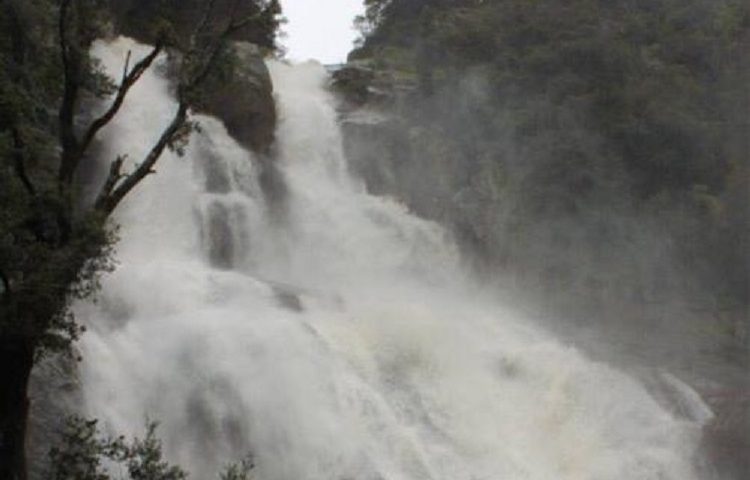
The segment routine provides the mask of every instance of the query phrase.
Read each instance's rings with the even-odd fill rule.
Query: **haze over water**
[[[105,279],[101,302],[78,308],[91,327],[83,342],[86,408],[113,431],[141,434],[145,418],[158,419],[169,457],[192,472],[192,478],[208,478],[227,462],[252,452],[258,480],[330,479],[697,480],[693,465],[701,424],[665,409],[635,380],[564,345],[503,305],[471,295],[471,282],[461,268],[455,245],[442,227],[411,215],[400,203],[367,194],[361,183],[350,175],[342,149],[334,98],[326,91],[326,71],[316,62],[294,66],[271,64],[280,115],[276,158],[287,192],[274,206],[259,186],[259,161],[232,140],[218,120],[203,117],[184,158],[164,157],[158,170],[123,205],[116,218],[123,226],[117,271]],[[165,81],[151,69],[134,88],[126,108],[107,133],[112,153],[149,143],[176,108]],[[128,48],[142,56],[144,48],[124,39],[94,49],[106,67],[116,74]]]

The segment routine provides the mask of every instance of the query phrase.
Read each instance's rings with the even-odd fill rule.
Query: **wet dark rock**
[[[267,200],[270,211],[273,217],[278,218],[286,213],[286,202],[288,195],[288,188],[282,171],[274,161],[272,155],[265,155],[260,157],[260,170],[258,180],[265,199]]]
[[[218,117],[223,121],[230,135],[245,147],[259,153],[268,153],[273,142],[277,117],[275,106],[272,81],[264,60],[263,54],[259,47],[247,42],[236,42],[235,51],[238,58],[237,68],[233,79],[207,95],[202,102],[202,112]]]
[[[365,66],[356,64],[346,64],[332,73],[332,84],[334,88],[344,95],[347,100],[355,105],[361,105],[365,103],[369,100],[372,84],[375,79],[375,72],[371,69]]]
[[[369,108],[376,107],[393,106],[418,93],[416,81],[411,77],[400,72],[384,69],[373,68],[367,61],[361,60],[351,62],[332,69],[331,80],[331,88],[344,99],[344,111],[354,111],[358,108],[365,106]]]
[[[274,292],[277,300],[280,306],[289,310],[296,312],[300,312],[304,311],[302,303],[299,296],[295,293],[285,289],[277,287],[275,287]]]
[[[230,212],[226,205],[219,202],[214,202],[208,207],[207,214],[207,246],[209,261],[215,267],[223,269],[228,269],[232,267],[235,255],[235,248],[230,221]]]
[[[206,192],[224,194],[229,193],[232,187],[231,181],[226,163],[220,158],[208,150],[204,155],[204,160],[201,164],[205,178],[205,184]]]

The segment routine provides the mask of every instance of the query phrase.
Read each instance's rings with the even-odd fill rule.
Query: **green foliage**
[[[254,468],[254,464],[250,456],[239,463],[230,465],[220,475],[220,480],[252,480],[251,472]]]
[[[147,424],[145,437],[128,440],[124,436],[113,437],[105,436],[99,431],[97,420],[88,420],[78,417],[70,417],[60,435],[59,445],[50,451],[51,469],[50,480],[185,480],[188,476],[182,469],[169,463],[164,459],[162,445],[157,436],[157,424],[152,422]],[[240,462],[228,466],[219,476],[219,480],[251,480],[251,471],[255,467],[249,456]],[[127,472],[127,477],[115,476],[112,472]]]
[[[394,47],[415,53],[414,68],[429,76],[428,70],[449,69],[460,77],[466,68],[485,65],[497,103],[506,108],[537,111],[536,99],[570,108],[586,108],[589,127],[604,136],[625,160],[639,189],[648,196],[662,189],[688,188],[697,183],[720,189],[727,170],[725,140],[721,135],[722,111],[717,109],[722,91],[716,88],[718,80],[730,65],[731,57],[747,28],[747,8],[741,2],[726,0],[716,9],[705,8],[703,0],[617,3],[587,0],[539,2],[508,0],[434,2],[429,8],[416,2],[395,0],[388,3],[374,2],[370,28],[377,27],[364,44],[377,58],[410,57],[404,53],[393,55]],[[737,97],[739,81],[730,85]]]
[[[129,480],[183,480],[188,477],[179,467],[173,466],[163,459],[162,446],[156,435],[157,424],[151,423],[147,424],[146,435],[143,439],[136,438],[129,442],[123,437],[103,437],[98,430],[97,421],[85,420],[78,417],[69,418],[61,437],[60,446],[52,449],[50,453],[52,471],[51,480],[108,480],[112,478],[110,472],[115,469],[113,465],[120,465],[127,471]]]
[[[187,50],[196,26],[202,22],[205,14],[208,21],[208,28],[204,31],[208,36],[224,26],[226,19],[234,16],[239,19],[248,20],[246,26],[233,34],[232,40],[247,41],[256,44],[270,52],[278,48],[277,41],[278,30],[282,20],[279,0],[214,0],[212,9],[206,12],[206,0],[123,0],[111,4],[118,27],[124,34],[152,43],[160,36],[169,36],[171,45],[183,50]]]
[[[179,467],[171,466],[163,459],[161,443],[157,438],[155,434],[156,430],[156,424],[152,423],[147,426],[147,432],[146,437],[142,440],[136,438],[130,447],[125,449],[118,460],[125,463],[129,474],[132,480],[181,480],[186,478],[187,476]]]
[[[364,0],[365,9],[365,13],[356,17],[355,20],[355,26],[360,33],[365,37],[369,36],[375,33],[376,29],[383,23],[383,14],[386,7],[390,0]]]
[[[677,293],[698,303],[715,301],[738,308],[748,305],[747,200],[740,203],[737,191],[748,191],[747,105],[750,76],[745,52],[750,44],[750,6],[741,0],[631,0],[619,2],[600,0],[394,0],[366,2],[366,15],[358,21],[364,37],[351,58],[369,60],[383,78],[411,75],[418,78],[410,97],[394,106],[406,124],[390,131],[396,149],[374,155],[368,162],[386,162],[393,171],[389,193],[405,194],[414,209],[450,223],[466,243],[486,257],[479,263],[491,265],[545,291],[591,299],[592,304],[619,294],[622,305]],[[662,272],[677,265],[683,270],[668,276]]]
[[[107,439],[100,439],[96,421],[89,421],[75,417],[67,420],[65,429],[62,433],[59,446],[49,451],[54,473],[49,477],[54,480],[108,480],[109,476],[103,464],[105,459],[117,459],[128,449],[123,438]]]

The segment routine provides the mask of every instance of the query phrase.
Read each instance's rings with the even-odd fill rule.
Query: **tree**
[[[707,323],[694,305],[704,304],[706,312],[721,306],[715,318],[739,317],[738,324],[747,325],[750,285],[748,262],[748,163],[747,123],[750,29],[750,3],[739,0],[630,0],[617,2],[589,0],[368,0],[365,15],[358,21],[365,38],[349,58],[367,62],[379,93],[373,106],[386,109],[393,120],[369,129],[351,128],[348,157],[374,190],[403,198],[414,211],[451,225],[469,256],[477,258],[477,269],[493,278],[506,275],[526,292],[533,292],[558,315],[574,307],[574,317],[607,318],[664,318],[657,310],[669,301],[685,313],[675,314],[669,328],[729,328]],[[651,255],[642,246],[657,246],[663,254]],[[721,339],[732,346],[748,338],[740,334],[737,340]],[[367,92],[368,82],[360,82],[357,89]]]
[[[148,176],[166,149],[179,150],[191,131],[190,109],[200,100],[203,89],[231,58],[230,40],[242,31],[276,29],[279,10],[276,0],[201,0],[195,22],[187,37],[180,37],[167,20],[154,18],[154,45],[143,59],[124,58],[123,72],[117,83],[106,77],[88,51],[90,44],[104,33],[109,14],[105,0],[1,0],[0,5],[0,61],[2,65],[0,76],[0,237],[0,393],[0,479],[21,480],[27,479],[24,447],[29,404],[27,388],[34,362],[47,352],[65,352],[82,331],[68,310],[70,300],[87,296],[96,290],[100,275],[112,268],[111,255],[116,229],[108,220],[120,202]],[[178,108],[156,142],[131,172],[124,171],[124,154],[112,160],[108,174],[93,203],[83,203],[75,181],[78,173],[93,161],[93,146],[100,132],[116,117],[131,89],[163,53],[171,54],[179,68],[175,79]],[[110,104],[103,114],[89,121],[81,108],[82,99],[96,97],[104,99],[111,94]]]
[[[88,420],[78,417],[73,417],[68,419],[62,434],[60,444],[50,451],[52,468],[50,480],[112,480],[107,464],[115,464],[124,468],[131,480],[186,480],[187,474],[177,466],[171,465],[163,459],[162,446],[156,435],[157,423],[148,423],[146,427],[146,435],[143,439],[135,438],[128,442],[125,437],[106,437],[101,435],[95,420]],[[250,480],[250,474],[255,465],[249,457],[239,463],[228,466],[220,475],[220,480]]]

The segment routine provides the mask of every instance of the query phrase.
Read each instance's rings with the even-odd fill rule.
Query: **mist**
[[[0,477],[76,480],[86,468],[98,478],[141,478],[138,461],[155,461],[173,477],[276,480],[746,480],[750,472],[750,172],[748,135],[750,7],[739,0],[522,1],[509,0],[372,0],[344,3],[272,0],[69,2],[40,1],[25,6],[13,1],[0,10],[0,21],[10,26],[36,25],[31,36],[4,35],[3,59],[10,65],[0,84],[3,129],[0,152],[11,168],[0,169],[0,196],[9,204],[0,215],[0,356],[13,362],[0,413]],[[68,179],[56,173],[66,151],[79,161]],[[75,257],[61,278],[57,263]],[[100,198],[116,202],[102,214]]]
[[[260,479],[341,477],[438,479],[501,475],[532,478],[626,477],[701,478],[698,464],[700,429],[712,415],[699,397],[677,377],[655,377],[653,388],[562,343],[526,314],[477,289],[451,232],[433,221],[421,219],[395,200],[369,194],[362,180],[352,175],[343,150],[334,97],[326,89],[328,75],[320,64],[271,64],[280,117],[275,158],[287,190],[283,210],[271,208],[258,182],[257,160],[233,141],[220,123],[206,116],[184,159],[167,158],[161,176],[128,201],[117,217],[125,229],[117,252],[123,266],[105,280],[100,303],[79,305],[79,313],[92,327],[83,344],[82,385],[86,411],[100,419],[107,431],[137,434],[141,417],[159,418],[168,458],[202,477],[250,451]],[[141,137],[172,108],[164,80],[150,73],[106,139],[112,149]],[[97,53],[106,66],[116,65],[122,51],[143,49],[130,40],[98,45]],[[676,396],[684,409],[678,410],[663,399]],[[149,217],[138,214],[149,205]]]
[[[532,320],[593,357],[622,368],[646,382],[659,372],[670,371],[695,387],[714,409],[718,420],[706,429],[706,448],[722,465],[712,475],[742,478],[748,467],[740,458],[750,439],[750,419],[743,413],[750,362],[748,354],[748,211],[747,154],[747,143],[735,134],[747,125],[736,105],[721,98],[747,98],[746,77],[731,61],[687,68],[684,75],[705,88],[700,94],[650,84],[650,74],[672,83],[662,72],[642,66],[632,78],[629,69],[639,61],[617,49],[633,48],[640,37],[619,38],[610,25],[628,22],[629,11],[614,20],[603,7],[595,17],[576,11],[559,12],[554,5],[532,8],[536,17],[514,17],[495,1],[482,6],[442,5],[429,9],[404,1],[390,3],[375,15],[360,48],[351,54],[349,67],[334,73],[333,88],[341,94],[345,149],[353,169],[372,193],[398,199],[419,215],[445,225],[456,236],[464,261],[485,293],[528,313]],[[706,5],[698,2],[677,12],[664,5],[652,6],[670,20],[706,29]],[[747,40],[746,29],[737,44],[708,40],[689,54],[660,50],[660,61],[669,62],[672,55],[689,55],[696,63],[705,49],[734,51]],[[697,125],[719,117],[727,129],[718,132]],[[590,45],[576,36],[587,27],[599,45]],[[450,17],[453,30],[442,32]],[[684,105],[696,102],[688,114]],[[494,41],[499,51],[486,47]]]

